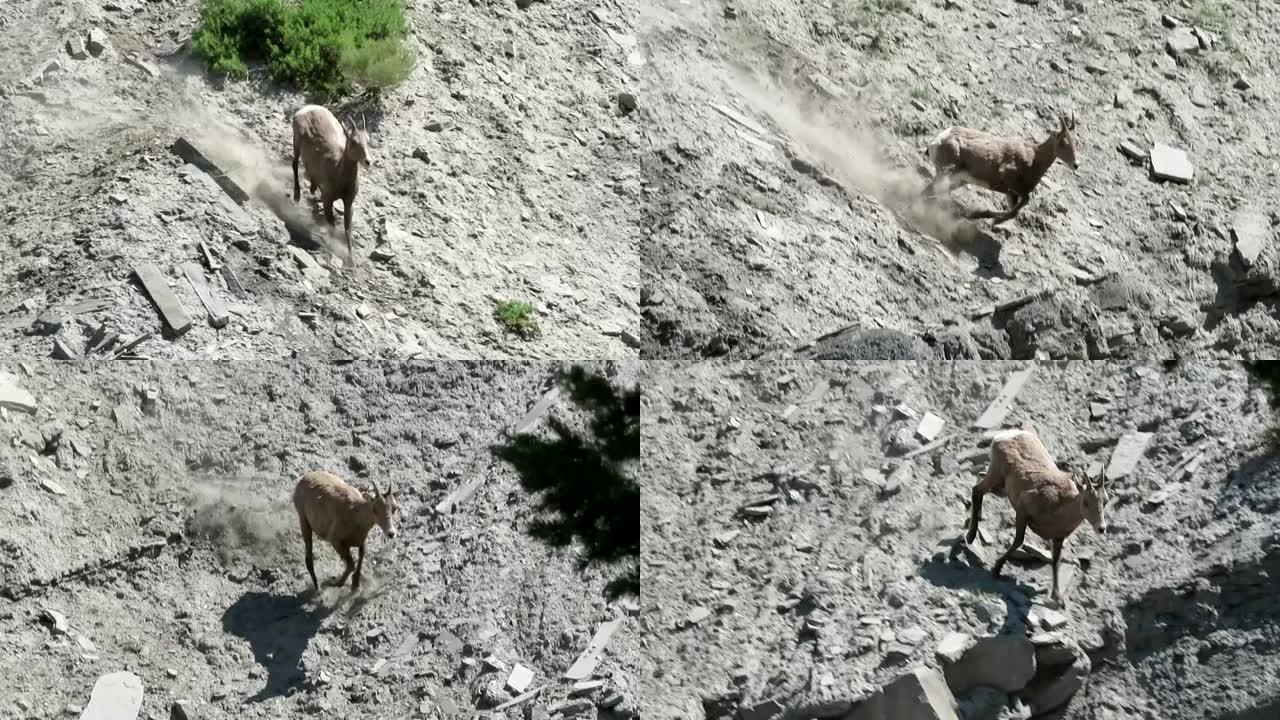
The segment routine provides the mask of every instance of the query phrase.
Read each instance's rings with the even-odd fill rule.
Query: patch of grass
[[[1072,92],[1071,88],[1067,87],[1058,87],[1053,89],[1053,94],[1059,96],[1069,96]]]
[[[853,27],[860,30],[877,29],[881,28],[883,23],[896,15],[909,11],[911,7],[911,0],[845,0],[843,9],[846,22]]]
[[[1007,117],[1008,112],[1006,106],[1002,103],[996,103],[993,107],[991,113],[994,118],[1001,119]]]
[[[1090,32],[1084,32],[1079,36],[1068,36],[1069,42],[1094,50],[1103,50],[1103,44],[1100,38],[1096,33]]]
[[[932,89],[926,85],[916,85],[911,92],[911,97],[915,99],[923,101],[929,99],[932,94]]]
[[[532,339],[538,337],[541,333],[541,329],[534,315],[536,310],[531,304],[516,300],[504,300],[498,302],[495,311],[495,318],[507,331],[515,334],[524,339]]]
[[[199,25],[191,39],[191,49],[215,73],[244,78],[250,62],[264,63],[272,80],[296,86],[314,97],[329,100],[351,92],[356,85],[380,89],[394,85],[406,79],[414,64],[413,53],[403,44],[408,29],[401,0],[205,0]]]
[[[1248,60],[1235,36],[1236,20],[1233,3],[1228,0],[1199,0],[1189,10],[1188,17],[1194,24],[1218,35],[1218,45],[1223,51],[1242,61]]]

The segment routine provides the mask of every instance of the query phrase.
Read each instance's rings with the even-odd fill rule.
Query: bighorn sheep
[[[1063,603],[1059,590],[1059,564],[1064,541],[1086,519],[1102,534],[1106,529],[1104,511],[1110,490],[1105,482],[1095,484],[1083,472],[1067,473],[1058,468],[1037,436],[1029,431],[1015,430],[998,434],[992,442],[989,467],[984,478],[973,487],[971,516],[965,541],[971,545],[978,533],[983,497],[988,491],[1007,497],[1015,512],[1016,528],[1013,543],[994,565],[992,573],[998,579],[1004,564],[1013,552],[1023,544],[1025,531],[1028,526],[1038,535],[1052,543],[1053,599],[1060,607]]]
[[[345,562],[345,572],[333,585],[341,587],[353,572],[352,590],[359,590],[367,534],[375,523],[380,526],[388,538],[394,538],[396,532],[394,522],[396,507],[392,487],[381,493],[375,483],[372,496],[363,493],[333,474],[323,471],[314,471],[302,475],[294,490],[293,501],[298,514],[305,547],[305,563],[317,593],[319,586],[313,564],[312,533],[331,544]],[[359,561],[353,561],[350,550],[354,547],[359,549]]]
[[[962,127],[951,127],[941,132],[925,149],[924,156],[934,166],[935,174],[924,193],[934,198],[966,184],[972,184],[1006,195],[1009,205],[1007,213],[981,211],[970,214],[969,218],[985,218],[1000,217],[992,225],[997,225],[1015,217],[1027,203],[1030,195],[1055,161],[1060,159],[1074,170],[1079,168],[1072,133],[1077,125],[1074,113],[1059,115],[1060,128],[1039,144],[1020,138],[1010,138]]]
[[[333,206],[335,201],[341,199],[344,204],[344,224],[348,253],[348,264],[354,264],[354,254],[351,236],[351,222],[353,214],[353,203],[359,188],[359,167],[363,164],[366,169],[370,166],[367,129],[350,126],[344,127],[328,109],[315,105],[307,105],[298,110],[292,117],[293,139],[292,165],[294,178],[294,201],[298,202],[301,197],[299,182],[299,159],[301,159],[310,183],[309,192],[313,194],[319,187],[326,219],[331,226],[335,225]]]

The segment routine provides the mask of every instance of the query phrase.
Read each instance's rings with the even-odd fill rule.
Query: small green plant
[[[1071,88],[1067,87],[1057,87],[1052,91],[1054,95],[1061,96],[1068,96],[1072,93]]]
[[[932,89],[926,85],[916,85],[911,92],[911,97],[915,99],[923,101],[929,99],[932,94]]]
[[[1069,36],[1069,41],[1075,44],[1094,50],[1103,50],[1103,44],[1100,38],[1096,33],[1090,32],[1084,32],[1077,36]]]
[[[504,300],[498,302],[495,311],[495,318],[507,331],[517,335],[524,339],[532,339],[538,337],[541,332],[538,322],[534,316],[536,310],[531,304],[516,300]]]
[[[844,4],[844,14],[846,22],[857,30],[879,29],[885,21],[895,15],[908,11],[911,6],[910,0],[846,0]]]
[[[1198,0],[1189,11],[1189,17],[1194,24],[1218,35],[1218,46],[1228,54],[1242,61],[1247,60],[1245,53],[1235,37],[1236,19],[1232,3],[1226,0]]]
[[[272,80],[293,85],[318,98],[332,99],[352,91],[356,85],[379,89],[399,83],[407,77],[415,62],[412,53],[403,43],[408,29],[401,0],[205,0],[199,25],[191,39],[191,49],[215,73],[244,78],[250,62],[264,63]]]

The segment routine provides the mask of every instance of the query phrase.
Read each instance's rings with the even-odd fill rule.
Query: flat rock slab
[[[1185,183],[1189,183],[1193,180],[1195,170],[1185,151],[1157,143],[1150,150],[1151,174],[1154,179]]]
[[[136,720],[141,706],[144,691],[141,679],[131,672],[125,671],[101,676],[95,684],[89,701],[79,720]]]
[[[1236,214],[1233,219],[1231,228],[1236,250],[1243,264],[1247,267],[1252,265],[1262,251],[1268,239],[1269,233],[1267,219],[1260,213],[1249,211],[1243,211]]]
[[[0,408],[15,410],[31,414],[35,414],[37,408],[34,397],[27,391],[19,386],[17,377],[10,373],[0,371]]]
[[[588,646],[564,675],[564,679],[576,681],[585,679],[590,676],[603,654],[605,648],[622,623],[622,617],[601,624],[590,642]]]
[[[183,263],[183,271],[208,313],[212,327],[217,328],[225,327],[229,321],[229,315],[224,304],[209,285],[199,265],[194,262]]]
[[[935,670],[922,667],[899,677],[859,704],[849,716],[847,720],[959,720],[956,710],[956,702],[942,675]]]
[[[1025,369],[1011,374],[1003,388],[974,424],[975,428],[990,429],[1000,426],[1011,407],[1012,403],[1022,388],[1034,373],[1035,367],[1031,366]]]
[[[179,137],[170,148],[172,152],[190,164],[194,165],[205,173],[229,196],[237,203],[242,205],[249,200],[248,194],[227,176],[225,172],[209,159],[207,155],[192,142],[186,138]]]
[[[1133,471],[1154,434],[1146,432],[1131,432],[1122,437],[1117,444],[1112,454],[1104,474],[1105,479],[1109,482],[1128,475]]]
[[[134,270],[147,293],[156,305],[166,323],[176,335],[181,335],[190,329],[192,323],[191,318],[169,286],[158,268],[153,264],[138,265]]]

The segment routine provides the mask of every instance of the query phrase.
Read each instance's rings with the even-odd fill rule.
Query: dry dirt
[[[843,329],[833,347],[816,347],[818,356],[872,359],[928,358],[1063,359],[1272,356],[1278,341],[1275,226],[1280,223],[1280,156],[1271,140],[1277,134],[1280,49],[1268,31],[1280,7],[1276,2],[1156,2],[907,0],[668,0],[643,12],[640,37],[653,62],[646,74],[642,269],[642,354],[656,358],[783,356]],[[1003,196],[970,187],[955,192],[952,205],[920,201],[924,146],[943,129],[956,124],[1039,141],[1055,128],[1058,110],[1076,112],[1079,172],[1055,163],[1018,218],[997,227],[957,217],[965,210],[1002,208]],[[1185,150],[1196,170],[1190,186],[1155,181],[1117,149],[1126,140],[1145,150],[1157,142]],[[1172,56],[1165,15],[1184,29],[1201,26],[1214,48]],[[1250,218],[1260,253],[1249,267],[1234,250],[1232,228]],[[861,340],[876,329],[897,334],[894,347]]]
[[[294,364],[129,363],[106,369],[53,362],[0,362],[38,400],[37,414],[0,410],[0,649],[0,717],[18,720],[77,717],[98,675],[130,669],[146,686],[141,718],[169,719],[171,702],[184,699],[190,718],[467,718],[512,696],[502,688],[515,662],[534,670],[534,687],[546,686],[531,706],[560,718],[590,712],[619,692],[624,701],[597,716],[617,720],[634,717],[639,639],[634,598],[608,602],[602,591],[613,575],[607,567],[578,570],[576,550],[552,550],[526,533],[536,505],[507,464],[494,460],[488,448],[544,394],[553,366],[545,363],[413,363]],[[326,469],[358,484],[394,485],[401,506],[396,539],[371,530],[361,593],[331,587],[312,598],[290,493],[300,473]],[[554,713],[572,686],[559,678],[583,651],[599,623],[623,619],[594,673],[606,681],[581,707]],[[451,514],[438,515],[434,507],[453,491],[478,479],[478,491]],[[332,547],[316,545],[316,570],[323,583],[342,567]],[[45,609],[65,616],[67,635],[40,621]],[[635,367],[604,367],[622,383],[635,381]],[[549,409],[573,423],[578,416],[561,400]],[[527,708],[518,706],[492,715],[524,718]],[[145,392],[155,391],[154,410],[146,410]]]
[[[312,208],[292,205],[290,113],[305,100],[258,77],[223,84],[175,49],[192,32],[200,4],[194,0],[121,0],[117,2],[17,0],[0,7],[0,28],[8,39],[0,55],[0,184],[5,260],[0,266],[0,349],[40,358],[53,352],[52,327],[33,333],[32,322],[47,312],[64,323],[55,336],[79,354],[100,324],[126,338],[156,332],[137,352],[158,359],[278,358],[301,352],[311,356],[402,358],[635,358],[638,317],[637,207],[640,188],[636,115],[624,112],[618,94],[635,92],[644,59],[635,51],[633,8],[611,0],[590,7],[561,3],[426,1],[410,3],[411,44],[419,62],[408,81],[388,94],[380,108],[361,104],[338,107],[342,117],[362,117],[371,129],[373,166],[363,175],[353,221],[358,266],[342,268],[341,217],[334,236]],[[178,339],[161,339],[161,319],[131,274],[140,262],[158,265],[194,320],[194,328]],[[196,141],[253,198],[240,208],[169,150],[179,135]],[[524,300],[535,305],[543,336],[528,341],[506,332],[493,318],[496,299]],[[231,324],[215,331],[189,281],[172,267],[195,261],[230,309]],[[104,52],[78,61],[64,44],[95,27],[108,38]],[[310,253],[324,268],[305,278],[287,244]],[[201,241],[209,247],[214,264],[229,267],[244,291],[234,289],[202,258]],[[375,248],[393,259],[370,259]],[[290,233],[286,219],[307,231]]]
[[[657,362],[645,372],[642,521],[644,589],[641,619],[648,644],[640,668],[643,703],[664,718],[722,718],[742,707],[745,717],[844,717],[852,704],[913,665],[939,666],[933,649],[949,632],[1022,634],[1049,600],[1050,570],[1044,563],[1010,563],[1005,580],[993,580],[988,567],[1012,539],[1012,511],[1004,498],[987,498],[982,526],[991,540],[968,556],[955,545],[963,532],[970,490],[987,463],[981,432],[970,428],[1010,375],[1026,363],[848,363],[719,361],[681,366]],[[1064,555],[1069,620],[1062,632],[1088,654],[1093,672],[1066,712],[1045,717],[1163,720],[1271,718],[1280,706],[1280,611],[1272,588],[1277,566],[1276,513],[1280,492],[1280,459],[1266,432],[1277,420],[1266,393],[1252,384],[1239,363],[1186,361],[1176,364],[1040,363],[1002,424],[1035,429],[1057,460],[1081,468],[1108,461],[1119,437],[1136,429],[1154,434],[1132,473],[1115,481],[1105,537],[1085,524],[1068,539]],[[989,694],[958,698],[967,720],[1029,718],[1019,698]],[[949,443],[911,459],[905,476],[891,472],[920,441],[912,435],[925,411],[942,416]],[[753,504],[773,511],[745,519],[740,508]],[[899,404],[918,416],[902,420]]]

